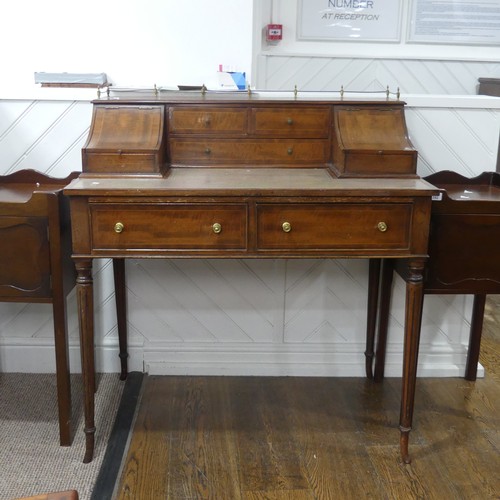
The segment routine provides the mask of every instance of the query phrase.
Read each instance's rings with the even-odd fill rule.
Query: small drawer
[[[251,110],[251,133],[257,136],[276,137],[297,137],[328,138],[330,134],[330,108],[301,107],[285,108],[276,107],[263,109],[255,108]]]
[[[323,164],[328,162],[330,157],[330,148],[328,140],[301,140],[297,139],[251,140],[240,141],[236,140],[208,140],[171,139],[170,145],[171,164],[182,163],[190,163],[194,165],[229,164]]]
[[[123,204],[103,204],[95,203],[90,206],[91,218],[92,244],[94,249],[151,250],[180,250],[245,249],[247,245],[247,208],[245,204],[227,204],[223,205],[199,204],[185,204],[151,203],[127,205]]]
[[[87,165],[91,166],[91,172],[95,174],[106,174],[110,173],[119,174],[158,174],[162,172],[162,165],[159,157],[154,154],[127,153],[118,152],[114,153],[87,153],[86,157]]]
[[[380,176],[410,176],[414,175],[416,166],[416,152],[391,152],[381,151],[374,153],[356,152],[352,153],[346,152],[345,157],[343,176],[349,176],[353,177],[358,176],[371,176],[375,177]]]
[[[173,134],[214,134],[245,135],[247,131],[247,110],[239,108],[215,108],[207,107],[199,108],[195,107],[191,108],[185,107],[171,107],[169,110],[169,131]]]
[[[280,249],[334,250],[343,249],[356,250],[405,249],[409,247],[412,208],[411,204],[361,203],[309,204],[259,204],[257,210],[257,243],[259,249]]]

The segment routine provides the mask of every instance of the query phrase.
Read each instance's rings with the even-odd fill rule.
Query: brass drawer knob
[[[204,124],[207,128],[208,127],[211,125],[211,118],[208,116],[204,118]]]
[[[292,149],[291,147],[287,149],[287,153],[288,155],[292,155],[293,153],[293,147]]]
[[[290,232],[292,228],[290,223],[289,222],[285,222],[282,224],[282,228],[285,233],[289,233]]]
[[[205,154],[210,155],[211,153],[211,149],[208,147],[206,147],[205,150]]]
[[[114,226],[114,231],[119,234],[123,232],[124,228],[124,224],[121,222],[117,222]]]
[[[288,118],[287,120],[287,124],[290,125],[294,124],[293,123],[293,119],[292,118]]]
[[[217,234],[221,233],[222,229],[222,227],[220,223],[215,223],[212,225],[212,229],[215,234]]]
[[[388,228],[387,224],[384,222],[382,221],[377,224],[377,229],[381,232],[386,232]]]

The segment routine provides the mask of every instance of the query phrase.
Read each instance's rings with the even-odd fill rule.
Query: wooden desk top
[[[380,197],[389,196],[402,196],[406,195],[429,196],[436,192],[436,188],[424,180],[416,178],[344,178],[340,179],[333,176],[327,168],[213,168],[180,167],[171,169],[164,178],[131,177],[104,177],[82,176],[70,184],[65,190],[66,194],[74,196],[80,195],[149,196],[274,196],[353,196],[367,195]]]

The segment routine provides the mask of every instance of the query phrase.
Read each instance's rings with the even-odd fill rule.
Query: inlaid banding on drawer
[[[391,249],[409,249],[412,214],[412,204],[382,203],[356,203],[314,204],[300,203],[302,204],[257,204],[257,244],[259,249],[286,249],[301,250],[354,249],[358,250]]]
[[[158,250],[162,249],[171,250],[247,249],[247,204],[149,204],[119,204],[94,204],[90,206],[92,240],[93,248],[97,249]]]
[[[328,162],[330,158],[330,150],[329,141],[325,140],[274,139],[266,140],[195,140],[171,139],[170,148],[171,163],[190,163],[194,165],[227,164],[288,164],[323,164]]]
[[[169,131],[173,134],[232,134],[243,135],[247,133],[247,111],[243,108],[229,108],[197,107],[193,108],[177,107],[171,107],[169,110]]]

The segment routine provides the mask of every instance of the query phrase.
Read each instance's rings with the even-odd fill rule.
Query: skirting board
[[[55,354],[53,345],[0,345],[0,372],[9,373],[55,373]],[[95,351],[96,371],[102,373],[120,373],[120,364],[117,346],[98,346]],[[142,352],[142,348],[130,347],[129,351],[128,368],[129,371],[143,371]],[[70,373],[81,373],[80,351],[78,346],[70,346],[69,350],[70,368]]]
[[[218,375],[241,376],[309,376],[348,377],[365,377],[365,368],[364,345],[347,346],[344,350],[340,345],[325,346],[283,345],[275,346],[268,344],[236,344],[221,346],[194,344],[148,345],[144,349],[144,370],[151,375]],[[446,349],[438,353],[430,352],[422,345],[418,373],[420,377],[462,377],[465,371],[465,355],[462,347],[457,345],[457,351]],[[402,354],[388,352],[384,374],[389,377],[402,377]],[[484,368],[479,364],[477,377],[484,377]]]
[[[338,345],[326,346],[283,345],[275,346],[268,344],[237,344],[218,346],[198,344],[158,344],[143,346],[129,346],[128,371],[138,371],[156,375],[207,375],[250,376],[317,376],[340,377],[365,377],[364,345],[348,346],[344,349]],[[51,373],[55,371],[54,348],[50,345],[1,345],[0,350],[0,372]],[[465,370],[465,355],[462,347],[458,345],[456,351],[446,349],[440,352],[431,351],[425,346],[421,346],[419,360],[418,377],[463,377]],[[96,346],[96,371],[108,373],[119,373],[120,367],[117,346]],[[389,346],[386,362],[385,373],[386,377],[401,377],[402,369],[402,353],[391,351]],[[72,373],[81,373],[79,346],[70,346],[70,369]],[[484,368],[479,364],[478,377],[484,377]]]

